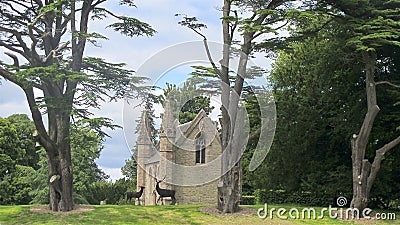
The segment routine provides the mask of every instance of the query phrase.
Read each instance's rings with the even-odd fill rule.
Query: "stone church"
[[[169,102],[167,101],[164,107],[164,113],[159,134],[159,141],[156,147],[151,140],[151,132],[147,115],[144,111],[139,125],[137,143],[137,190],[143,185],[145,188],[141,198],[144,205],[155,205],[158,198],[156,190],[156,179],[161,180],[165,177],[165,181],[160,183],[160,188],[175,190],[176,204],[192,204],[215,203],[217,199],[217,184],[219,176],[221,172],[221,145],[216,123],[211,120],[202,109],[193,120],[187,123],[180,124],[177,119],[174,119],[171,111]],[[165,198],[165,204],[170,204],[170,198]]]

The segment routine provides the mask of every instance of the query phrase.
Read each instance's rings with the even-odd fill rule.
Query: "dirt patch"
[[[94,207],[90,206],[88,206],[76,205],[74,209],[72,211],[64,212],[54,212],[50,210],[48,206],[34,206],[30,208],[30,212],[33,213],[48,213],[62,215],[66,215],[78,213],[86,212],[94,210]]]
[[[204,206],[206,207],[201,207],[200,206],[199,211],[206,214],[210,214],[219,217],[235,217],[246,216],[257,215],[257,210],[252,208],[242,207],[240,207],[238,212],[232,213],[224,213],[219,211],[216,206]]]

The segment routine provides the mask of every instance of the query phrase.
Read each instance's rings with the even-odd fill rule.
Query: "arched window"
[[[203,133],[199,133],[196,137],[196,157],[195,159],[196,163],[205,163],[205,149],[206,151],[205,142],[206,144],[205,139]]]

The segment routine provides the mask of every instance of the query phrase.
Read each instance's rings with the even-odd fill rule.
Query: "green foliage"
[[[274,143],[265,163],[253,173],[245,174],[244,183],[249,190],[268,188],[274,190],[284,190],[285,194],[273,195],[261,198],[274,202],[286,202],[291,198],[295,203],[307,204],[321,204],[324,198],[331,199],[340,192],[350,198],[352,181],[351,164],[350,135],[357,132],[365,113],[365,82],[363,76],[363,65],[358,54],[354,53],[355,48],[348,48],[349,42],[355,35],[343,20],[332,20],[329,16],[311,13],[311,17],[303,14],[294,16],[295,32],[302,37],[288,44],[287,49],[280,51],[271,73],[271,82],[277,106],[277,126]],[[399,92],[395,87],[377,86],[380,112],[371,135],[371,140],[365,157],[372,161],[376,150],[399,135],[396,127],[399,123],[398,106]],[[396,147],[385,159],[381,166],[382,170],[379,174],[371,195],[372,207],[393,208],[398,200],[399,188],[397,184],[398,152]],[[378,54],[376,80],[398,82],[398,48],[389,43],[370,39],[362,44],[372,46]],[[342,10],[360,10],[368,15],[370,9],[366,10],[358,3],[353,6]],[[339,4],[350,4],[355,1],[335,1]],[[376,30],[378,35],[382,27],[371,28]],[[302,203],[300,199],[309,199],[309,201]],[[303,196],[304,193],[310,193],[311,197]],[[378,38],[390,38],[381,36]]]
[[[392,86],[382,85],[377,85],[377,95],[379,106],[381,110],[374,125],[373,131],[371,135],[371,142],[368,147],[367,156],[369,160],[372,160],[375,155],[375,150],[381,147],[392,140],[399,135],[398,124],[400,124],[400,105],[396,104],[400,98],[400,94],[398,88]],[[385,155],[385,158],[381,165],[380,171],[371,193],[371,205],[376,208],[388,208],[395,209],[398,205],[400,197],[400,179],[398,175],[400,172],[399,162],[400,152],[400,146],[397,146]],[[400,47],[385,46],[378,51],[379,55],[378,60],[376,77],[377,81],[390,81],[396,84],[400,83],[400,78],[397,71],[400,69],[400,57],[399,55]]]
[[[136,6],[133,0],[120,0],[120,5],[127,5],[131,7],[136,7]]]
[[[240,204],[243,205],[254,205],[256,204],[256,200],[255,196],[250,196],[244,195],[246,196],[242,196],[241,199]]]
[[[399,62],[397,57],[392,53],[398,51],[400,35],[400,6],[399,1],[378,0],[374,1],[367,0],[361,1],[336,1],[326,0],[325,2],[331,5],[336,14],[334,18],[339,19],[342,25],[350,34],[345,43],[353,48],[353,55],[363,56],[363,60],[359,59],[358,62],[362,63],[366,68],[371,65],[370,59],[376,60],[376,67],[372,79],[376,81],[382,80],[399,82],[397,69]],[[396,127],[399,122],[398,111],[396,107],[396,102],[399,97],[398,90],[393,90],[393,85],[389,90],[377,86],[376,91],[377,101],[381,110],[377,118],[372,121],[374,124],[371,135],[367,136],[369,142],[366,150],[358,148],[363,151],[360,154],[371,162],[374,161],[375,151],[395,138],[399,136]],[[369,179],[367,183],[374,182],[372,193],[369,197],[373,200],[372,204],[377,205],[384,208],[393,207],[393,202],[397,201],[398,197],[395,193],[391,198],[384,192],[397,193],[399,189],[397,185],[388,185],[393,188],[386,188],[384,184],[375,182],[390,182],[387,178],[392,176],[393,169],[398,167],[390,157],[396,157],[390,154],[386,154],[382,165],[374,166],[379,171],[381,167],[385,169],[385,173],[380,172],[376,181]],[[375,52],[378,56],[377,60],[375,57],[368,59],[367,52]],[[369,103],[375,96],[375,92],[372,92],[372,97],[368,97]],[[387,158],[390,169],[384,165]],[[361,71],[364,77],[369,74],[364,71]],[[360,114],[360,118],[368,117]],[[395,148],[390,151],[396,151],[399,147]]]
[[[150,25],[135,18],[123,16],[119,17],[121,20],[121,22],[117,22],[107,26],[118,32],[125,35],[130,37],[146,35],[147,36],[153,36],[156,32]]]
[[[15,74],[17,77],[19,82],[23,83],[27,86],[41,87],[45,80],[52,80],[56,82],[67,80],[65,79],[72,80],[76,80],[84,74],[71,71],[65,68],[66,64],[59,63],[48,66],[44,67],[39,67],[27,68],[23,70],[19,71]]]
[[[210,105],[210,97],[196,96],[185,103],[181,109],[179,115],[179,119],[181,123],[185,123],[193,120],[198,113],[203,109],[208,114],[212,111],[214,107]]]
[[[337,23],[330,23],[327,27],[321,30],[317,34],[289,44],[289,49],[280,52],[271,72],[271,83],[277,107],[277,124],[274,142],[265,162],[253,173],[249,173],[244,180],[245,184],[253,188],[260,189],[267,187],[271,189],[282,189],[290,193],[299,191],[332,198],[339,192],[348,192],[351,188],[351,176],[349,172],[351,167],[350,147],[348,143],[350,136],[360,124],[363,113],[362,107],[365,103],[358,100],[363,97],[363,82],[360,78],[361,65],[357,63],[357,59],[348,54],[348,50],[345,46],[347,34]],[[298,32],[309,29],[303,25]],[[255,114],[258,109],[253,106]],[[257,124],[255,116],[253,124]],[[325,22],[325,16],[320,20]],[[311,28],[316,24],[309,24]]]
[[[24,150],[20,148],[20,141],[18,137],[18,134],[14,126],[6,119],[0,117],[0,166],[1,164],[0,171],[0,181],[8,174],[15,172],[15,166],[17,163],[21,162],[24,155]]]
[[[36,146],[35,139],[33,135],[35,128],[33,121],[30,120],[26,114],[15,114],[8,117],[7,116],[7,120],[15,127],[18,137],[21,149],[25,150],[25,154],[21,162],[21,165],[29,166],[34,168],[34,170],[38,168],[37,164],[39,160],[39,156],[36,151],[37,151]]]
[[[189,17],[186,15],[179,14],[175,14],[175,16],[183,16],[183,20],[177,23],[180,25],[185,26],[193,30],[195,30],[197,31],[208,27],[205,24],[199,23],[198,19],[195,17]]]
[[[92,57],[83,57],[88,41],[96,45],[96,40],[107,38],[98,32],[88,32],[90,18],[96,20],[111,16],[119,20],[108,26],[128,36],[152,35],[156,32],[150,25],[135,18],[117,15],[101,5],[107,1],[71,1],[67,0],[47,1],[24,1],[8,0],[0,5],[1,10],[0,17],[0,45],[3,50],[11,51],[8,55],[13,61],[13,65],[0,64],[0,76],[12,82],[21,88],[26,95],[39,137],[40,142],[47,152],[49,170],[54,171],[62,177],[58,192],[67,201],[61,201],[54,195],[50,196],[52,200],[51,208],[55,211],[59,209],[67,211],[73,209],[73,189],[71,185],[73,177],[67,170],[62,169],[61,162],[68,168],[72,167],[70,139],[71,121],[86,120],[94,116],[88,109],[100,107],[100,103],[137,95],[148,88],[138,86],[145,78],[133,77],[133,71],[124,68],[125,64],[107,62],[103,59]],[[101,126],[115,128],[108,119],[100,118],[91,123],[100,134]],[[0,162],[10,164],[14,158],[8,159],[0,149]],[[133,1],[125,0],[119,4],[134,6]],[[44,117],[47,113],[48,130],[45,128]],[[20,65],[18,56],[22,58],[25,64]],[[83,182],[90,178],[85,177]]]
[[[74,189],[74,197],[75,203],[87,204],[90,201],[87,199],[92,197],[87,194],[90,192],[91,184],[103,180],[108,179],[108,177],[103,171],[99,169],[95,161],[99,157],[103,147],[103,140],[100,134],[91,128],[90,124],[86,123],[80,121],[72,125],[71,134],[72,164],[74,169],[73,172],[74,179],[73,183]],[[40,161],[37,163],[39,168],[30,175],[32,189],[29,194],[32,198],[31,204],[47,204],[49,201],[48,174],[47,169],[47,162],[44,148],[39,151],[40,155]]]
[[[125,159],[125,164],[121,169],[122,174],[129,180],[136,182],[137,176],[137,164],[135,159],[132,154],[132,156],[130,159],[126,160]],[[135,149],[132,150],[133,153],[135,153],[137,152],[136,148],[137,148],[135,145]]]
[[[161,103],[160,102],[160,96],[155,95],[151,93],[146,93],[146,95],[144,105],[144,110],[147,114],[147,116],[149,124],[149,128],[151,133],[151,140],[153,141],[154,145],[157,145],[157,139],[158,133],[156,132],[155,125],[155,120],[156,116],[154,114],[154,109],[153,104]],[[141,123],[140,122],[140,120],[136,120],[137,124]],[[139,132],[137,131],[139,130],[135,130],[135,133]],[[137,129],[140,127],[138,126],[136,129]]]
[[[94,130],[89,127],[87,127],[81,125],[73,126],[71,134],[72,162],[75,169],[73,172],[74,176],[74,189],[77,195],[85,196],[85,194],[88,190],[91,183],[98,181],[107,179],[108,177],[103,171],[99,169],[95,161],[97,159],[100,157],[100,153],[103,148],[103,141],[98,133]]]
[[[23,158],[24,154],[24,150],[20,148],[20,141],[18,137],[18,134],[14,126],[6,119],[0,117],[0,181],[0,204],[10,204],[14,202],[14,197],[13,195],[16,187],[13,183],[13,177],[18,173],[16,164],[21,162]]]
[[[325,206],[332,205],[332,198],[322,195],[316,195],[315,193],[299,191],[289,193],[284,190],[275,190],[257,189],[254,193],[257,204],[265,204],[263,203],[272,204],[293,204],[298,205],[321,206]]]
[[[400,44],[399,40],[400,36],[400,9],[398,1],[378,0],[353,1],[343,0],[337,1],[325,0],[328,4],[332,5],[339,12],[334,16],[342,21],[346,21],[342,25],[347,28],[351,35],[347,42],[348,45],[355,47],[356,50],[361,51],[375,51],[384,46],[385,45],[390,45],[399,46]]]
[[[13,115],[5,119],[0,117],[0,198],[0,204],[28,204],[31,200],[29,193],[31,190],[31,182],[30,177],[34,170],[32,167],[36,167],[38,156],[36,153],[35,144],[32,135],[33,130],[33,125],[26,115]]]
[[[10,193],[12,198],[12,204],[26,204],[30,203],[32,197],[28,194],[32,191],[32,183],[31,177],[34,172],[34,170],[32,167],[20,165],[16,165],[16,171],[11,177],[11,181],[10,185],[12,185],[12,192]],[[7,177],[6,179],[3,180],[7,180]]]
[[[112,204],[123,203],[125,198],[125,193],[128,191],[136,191],[136,182],[131,180],[125,180],[125,178],[121,178],[114,183],[103,181],[99,181],[91,184],[87,194],[86,195],[87,200],[91,204],[100,204],[100,201],[106,200],[107,204]]]
[[[214,107],[210,105],[210,97],[204,96],[204,92],[198,88],[198,80],[192,79],[188,79],[184,84],[182,88],[179,88],[174,85],[167,83],[167,87],[164,91],[164,94],[160,98],[162,103],[167,99],[170,101],[172,112],[175,118],[179,118],[179,123],[185,123],[193,120],[202,108],[208,115],[212,111]]]
[[[244,105],[248,114],[250,130],[249,138],[248,143],[242,157],[241,163],[242,167],[243,178],[242,189],[244,194],[253,194],[254,188],[254,176],[253,178],[254,173],[249,171],[249,165],[259,140],[261,123],[261,115],[260,106],[256,96],[254,92],[249,87],[245,87],[243,97]]]
[[[48,204],[49,202],[49,196],[48,175],[48,169],[47,164],[46,153],[45,151],[42,147],[38,152],[40,158],[38,163],[39,169],[35,170],[30,176],[32,189],[29,193],[32,199],[30,203],[33,204]]]

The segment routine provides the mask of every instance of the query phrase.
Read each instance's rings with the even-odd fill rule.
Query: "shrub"
[[[254,192],[256,203],[261,204],[267,203],[272,204],[295,204],[302,205],[323,206],[327,206],[331,204],[331,200],[328,196],[318,195],[319,194],[303,191],[297,191],[289,193],[284,190],[274,190],[258,189]]]
[[[254,205],[256,203],[255,198],[255,196],[243,196],[242,195],[240,204],[243,205]]]
[[[124,178],[118,180],[114,183],[103,181],[96,182],[91,185],[87,194],[86,198],[90,204],[100,204],[100,201],[106,200],[108,204],[120,204],[124,201],[125,195],[128,189],[135,189],[136,185],[134,181],[128,180]]]

